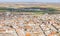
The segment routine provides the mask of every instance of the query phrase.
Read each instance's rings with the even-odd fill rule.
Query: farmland
[[[57,3],[0,3],[0,12],[33,12],[44,13],[55,14],[58,13],[56,14],[60,13],[60,6],[59,8],[60,5]],[[6,6],[5,7],[5,5],[6,5]]]

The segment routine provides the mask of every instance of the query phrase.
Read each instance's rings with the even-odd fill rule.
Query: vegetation
[[[40,7],[36,7],[24,8],[16,8],[18,9],[12,8],[0,7],[0,12],[7,12],[5,11],[14,12],[35,12],[46,13],[55,13],[58,11],[56,9],[52,8],[45,8],[41,9]],[[58,13],[60,13],[59,11]],[[38,10],[37,11],[37,9],[38,9]],[[56,12],[55,12],[55,11],[56,11]]]

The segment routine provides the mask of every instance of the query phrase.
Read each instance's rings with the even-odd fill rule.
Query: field
[[[59,3],[0,3],[0,12],[33,12],[34,13],[35,12],[35,13],[38,12],[39,13],[59,14],[60,13],[60,6]],[[42,9],[42,10],[34,10],[35,9],[37,8],[37,9]],[[33,10],[30,10],[30,8],[33,9]],[[5,5],[7,5],[5,6]],[[27,8],[27,9],[26,8]],[[26,9],[26,10],[25,10]],[[29,10],[28,10],[29,9]]]

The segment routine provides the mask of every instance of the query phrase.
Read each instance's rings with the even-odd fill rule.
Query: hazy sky
[[[0,0],[0,2],[60,2],[60,0]]]

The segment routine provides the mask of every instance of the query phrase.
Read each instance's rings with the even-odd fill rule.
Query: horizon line
[[[60,2],[0,2],[1,3],[60,3]]]

